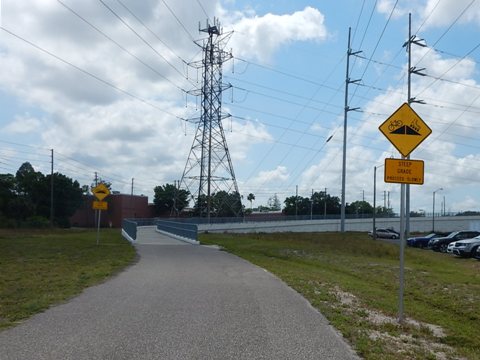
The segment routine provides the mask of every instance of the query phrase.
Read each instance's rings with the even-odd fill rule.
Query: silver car
[[[464,257],[472,257],[480,246],[480,235],[473,238],[456,241],[456,243],[454,247],[453,248],[453,253],[456,255]]]

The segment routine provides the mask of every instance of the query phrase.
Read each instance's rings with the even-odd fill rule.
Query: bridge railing
[[[127,239],[132,242],[136,241],[137,235],[137,222],[133,219],[124,219],[122,222],[122,235]]]
[[[161,220],[156,220],[155,223],[159,231],[163,231],[171,234],[192,240],[196,242],[198,241],[198,225],[194,224],[182,222],[171,221]]]

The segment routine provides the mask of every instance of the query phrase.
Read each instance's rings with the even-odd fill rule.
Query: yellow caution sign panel
[[[408,103],[405,103],[397,109],[385,122],[380,125],[379,129],[403,156],[407,157],[410,153],[432,133],[432,131],[428,126],[410,106]]]
[[[105,211],[108,210],[108,202],[104,201],[93,201],[92,208],[92,209],[97,210],[101,210]]]
[[[420,160],[397,159],[387,158],[385,161],[385,172],[384,181],[388,183],[400,183],[409,184],[424,185],[424,161]]]
[[[110,192],[106,185],[102,183],[99,184],[93,188],[92,187],[92,192],[95,197],[100,201],[101,201],[107,197],[110,193]]]

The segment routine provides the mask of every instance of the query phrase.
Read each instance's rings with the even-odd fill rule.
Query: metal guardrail
[[[122,230],[134,241],[136,240],[137,234],[137,222],[134,220],[128,219],[124,219],[122,222]]]
[[[158,230],[160,230],[168,233],[186,238],[191,240],[198,241],[198,228],[196,224],[174,221],[161,220],[157,218],[143,219],[137,218],[132,219],[124,219],[122,222],[122,230],[130,237],[130,241],[135,241],[137,237],[137,226],[156,226]]]
[[[158,230],[164,231],[172,234],[190,239],[198,242],[198,228],[196,224],[181,222],[172,221],[156,220],[155,223]]]

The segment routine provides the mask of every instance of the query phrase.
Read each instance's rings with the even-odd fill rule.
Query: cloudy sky
[[[44,173],[50,172],[50,149],[54,149],[55,169],[85,184],[91,184],[95,172],[112,183],[114,190],[129,193],[133,177],[135,194],[153,195],[153,187],[181,178],[196,129],[195,121],[187,121],[199,116],[199,100],[189,93],[199,86],[200,73],[190,64],[201,59],[201,49],[193,42],[206,37],[197,30],[215,17],[220,19],[224,32],[234,31],[226,47],[235,58],[224,64],[224,82],[233,86],[223,94],[223,109],[233,116],[223,123],[240,191],[245,196],[254,192],[257,204],[265,204],[274,193],[281,199],[294,194],[297,185],[302,196],[327,188],[328,193],[340,197],[343,132],[344,92],[348,28],[352,29],[352,50],[362,52],[350,58],[350,78],[359,82],[349,86],[349,108],[360,108],[348,114],[346,202],[360,200],[373,201],[373,167],[382,165],[386,157],[399,157],[398,153],[377,129],[407,98],[407,54],[402,46],[408,37],[408,13],[412,12],[412,30],[425,46],[412,47],[412,64],[427,76],[412,76],[412,96],[426,103],[411,105],[434,132],[411,154],[412,158],[425,160],[425,185],[412,187],[412,210],[431,211],[433,191],[439,188],[437,205],[445,199],[447,211],[480,210],[480,193],[477,178],[480,168],[480,115],[479,57],[480,1],[472,0],[253,1],[245,0],[84,0],[1,0],[0,60],[0,173],[15,173],[22,162],[27,161]],[[390,192],[391,206],[398,211],[400,185],[383,183],[383,167],[378,172],[377,200],[382,204],[384,191]]]

